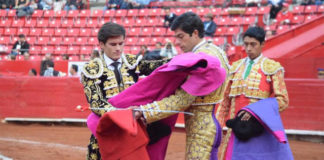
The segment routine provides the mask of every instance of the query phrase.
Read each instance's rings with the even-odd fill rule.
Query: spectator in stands
[[[19,36],[19,38],[15,43],[13,46],[11,53],[11,54],[15,55],[20,54],[18,55],[22,55],[26,52],[29,52],[30,45],[29,44],[26,40],[25,35],[23,34],[19,34],[18,38]]]
[[[205,36],[209,37],[213,37],[215,33],[217,26],[215,22],[213,20],[214,16],[213,18],[213,14],[209,13],[206,16],[205,14],[205,19],[204,23],[203,21],[204,25]]]
[[[136,59],[139,57],[143,57],[141,59],[146,55],[150,52],[149,51],[146,45],[142,45],[140,48],[140,50],[138,54],[136,55]]]
[[[15,7],[15,0],[0,0],[0,3],[1,9],[7,9],[7,10],[11,9]]]
[[[59,72],[55,70],[54,69],[54,62],[52,61],[48,61],[46,64],[46,70],[44,71],[44,75],[42,76],[47,77],[59,76]]]
[[[67,54],[63,54],[62,56],[62,60],[69,60],[69,56]]]
[[[65,1],[61,0],[55,0],[53,3],[53,9],[55,12],[58,11],[62,10],[62,7],[63,9],[65,5]]]
[[[270,0],[267,2],[271,5],[270,14],[270,20],[271,20],[275,19],[278,13],[282,8],[282,4],[284,3],[284,0]]]
[[[83,61],[90,60],[86,58],[84,54],[81,54],[79,57],[80,62],[81,61]]]
[[[317,69],[318,71],[318,79],[324,79],[324,69],[323,68],[319,68]]]
[[[161,49],[160,56],[164,58],[170,58],[168,59],[172,58],[177,55],[177,51],[173,44],[171,43],[173,42],[167,42],[165,46]]]
[[[33,68],[29,70],[28,75],[31,76],[37,76],[37,71]]]
[[[54,0],[40,0],[40,2],[39,3],[43,10],[49,10],[53,9],[54,2],[52,1]]]
[[[47,64],[53,62],[51,53],[46,53],[45,57],[44,58],[41,63],[40,70],[40,76],[43,76],[45,71],[47,68]]]
[[[315,0],[302,0],[301,6],[302,5],[314,5],[315,4]]]
[[[171,25],[173,21],[176,17],[176,14],[175,14],[171,12],[169,7],[167,7],[164,9],[166,16],[165,14],[164,21],[164,27],[165,27],[169,28]]]
[[[32,15],[32,14],[34,10],[33,8],[29,6],[30,4],[30,0],[16,0],[15,5],[16,13],[17,17],[20,17]]]
[[[274,31],[268,30],[266,32],[265,38],[267,39],[271,38],[274,34]]]
[[[30,54],[27,52],[25,52],[24,55],[24,60],[26,61],[30,60]]]
[[[289,4],[287,3],[283,3],[283,7],[281,11],[278,14],[276,18],[277,19],[273,21],[276,23],[278,24],[276,25],[281,25],[290,24],[292,20],[293,16],[293,15],[289,10]]]
[[[68,11],[71,10],[77,10],[78,8],[77,0],[67,0],[64,7],[64,10]]]
[[[90,56],[90,60],[93,60],[95,58],[100,58],[100,55],[98,50],[93,50]]]
[[[156,48],[148,53],[144,55],[143,59],[146,60],[159,60],[163,58],[160,56],[161,49],[162,47],[162,43],[161,42],[157,42],[155,46]]]
[[[78,65],[74,64],[72,64],[69,71],[71,77],[72,76],[74,77],[79,76],[78,73]]]
[[[16,59],[16,55],[12,54],[9,54],[11,55],[7,55],[9,56],[9,60],[11,61],[15,61]]]
[[[261,0],[247,0],[245,1],[246,3],[247,8],[248,7],[252,7],[259,6],[260,8],[261,4]]]
[[[104,11],[108,9],[117,9],[121,8],[121,7],[124,2],[124,0],[106,0],[106,5],[104,7]]]

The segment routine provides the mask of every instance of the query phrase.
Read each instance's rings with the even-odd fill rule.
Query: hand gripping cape
[[[202,96],[207,95],[217,89],[224,81],[226,77],[226,73],[225,69],[221,67],[220,61],[216,57],[201,53],[196,54],[192,53],[186,53],[174,57],[170,62],[159,67],[149,76],[133,85],[116,96],[113,97],[107,101],[117,108],[126,108],[130,106],[136,106],[143,105],[157,101],[174,94],[176,90],[180,87],[188,93],[195,96]],[[158,142],[147,146],[147,150],[151,160],[163,160],[165,157],[167,146],[170,135],[160,139]],[[98,122],[101,119],[93,113],[90,113],[87,123],[89,128],[95,136],[99,136],[96,133]],[[161,120],[161,123],[165,124],[173,128],[177,118],[177,114]],[[101,143],[99,139],[99,146]]]
[[[275,98],[267,98],[254,103],[247,106],[241,109],[248,112],[252,115],[262,124],[264,128],[264,132],[260,136],[254,137],[245,142],[238,140],[232,132],[228,146],[226,156],[226,160],[246,160],[250,159],[261,160],[293,160],[293,156],[289,146],[288,142],[281,119],[279,112],[279,109],[277,101]]]

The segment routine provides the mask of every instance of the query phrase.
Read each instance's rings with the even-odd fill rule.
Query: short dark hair
[[[156,44],[158,44],[162,46],[164,45],[160,42],[156,42]]]
[[[25,35],[23,34],[19,34],[18,37],[21,38],[25,38]]]
[[[126,31],[125,31],[124,27],[118,24],[110,22],[106,23],[100,28],[100,29],[97,37],[99,42],[101,42],[106,43],[109,38],[117,37],[119,36],[123,36],[125,38]]]
[[[37,71],[36,70],[32,68],[30,71],[35,75],[37,75]]]
[[[78,71],[78,65],[72,64],[71,68],[72,66],[72,70],[73,68],[77,73]]]
[[[47,62],[47,67],[54,67],[54,62],[50,60],[48,61]]]
[[[173,22],[171,26],[171,30],[173,31],[179,28],[186,33],[190,34],[190,37],[194,31],[194,30],[198,30],[198,34],[200,38],[203,38],[204,36],[204,25],[202,21],[198,15],[192,12],[186,12],[176,18]]]
[[[254,26],[256,27],[252,27],[248,28],[246,32],[244,33],[243,38],[243,40],[246,36],[254,38],[260,42],[260,44],[265,41],[265,34],[266,36],[264,29],[258,26]]]

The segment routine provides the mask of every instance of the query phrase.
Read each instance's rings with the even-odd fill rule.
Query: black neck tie
[[[114,62],[111,64],[114,68],[114,72],[116,79],[118,83],[119,86],[121,82],[121,76],[118,68],[119,62]]]

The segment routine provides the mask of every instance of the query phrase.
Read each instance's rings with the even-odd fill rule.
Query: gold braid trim
[[[268,58],[264,58],[262,62],[261,63],[261,68],[262,72],[263,72],[267,75],[273,75],[279,71],[282,70],[284,73],[284,69],[280,64],[280,63],[275,61]]]
[[[90,63],[85,64],[81,71],[84,75],[86,77],[91,79],[95,79],[101,77],[101,76],[103,73],[104,68],[103,65],[102,60],[100,58],[96,58],[90,61],[88,62]]]
[[[245,58],[244,59],[240,59],[240,60],[234,62],[231,67],[230,70],[230,74],[232,74],[236,73],[244,62]]]

